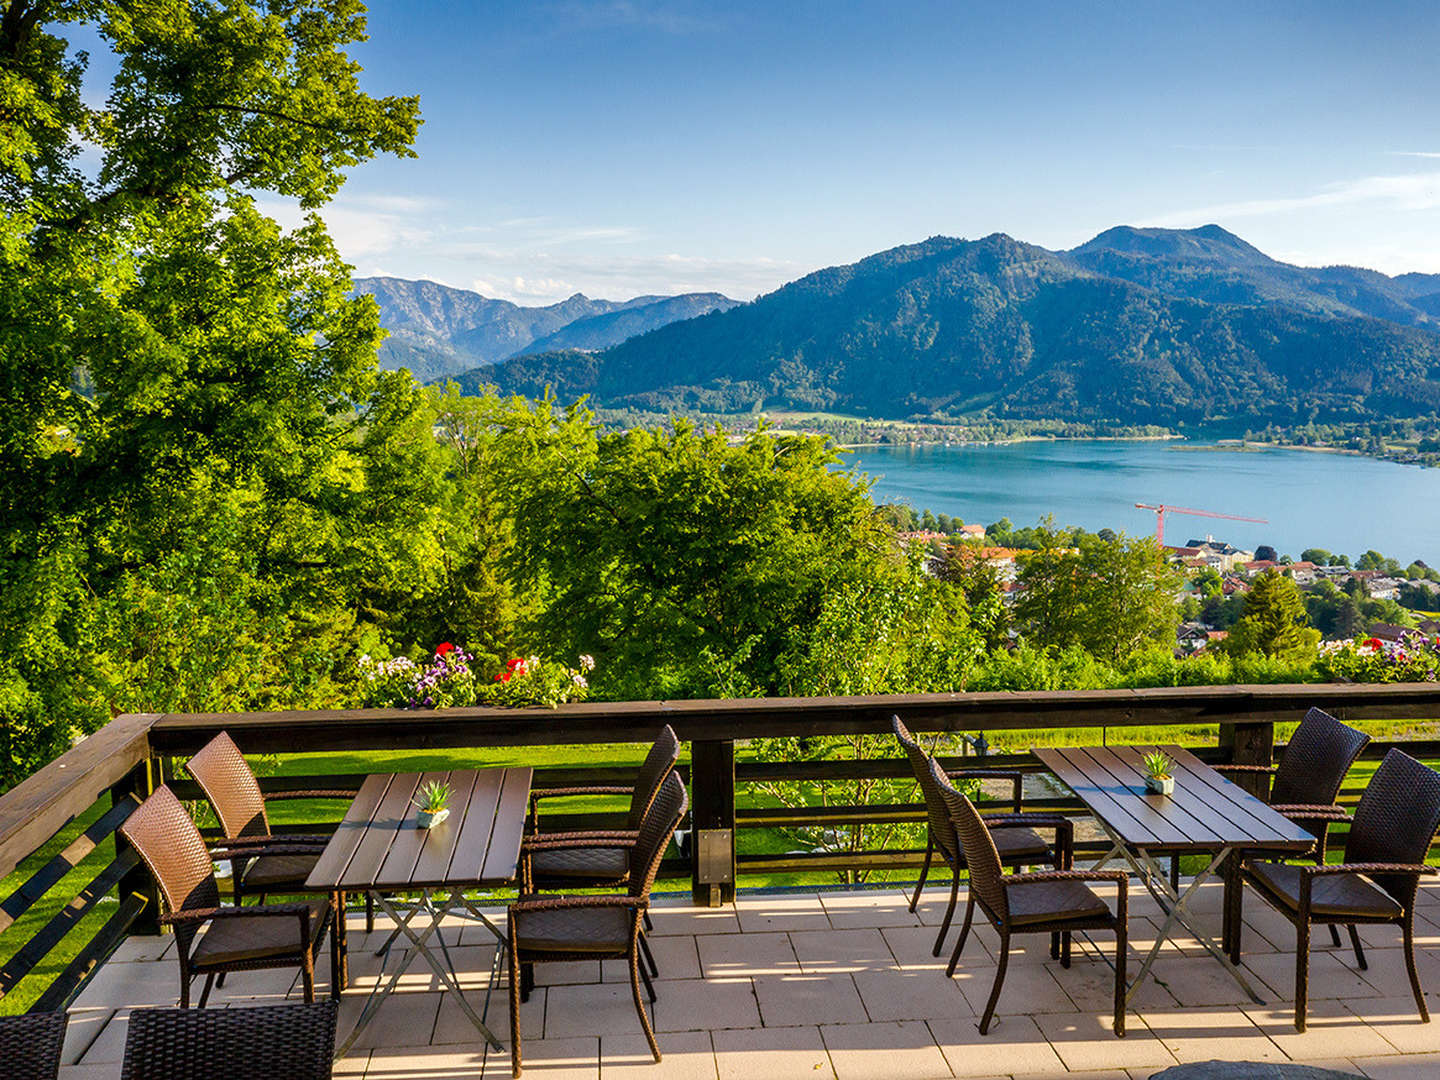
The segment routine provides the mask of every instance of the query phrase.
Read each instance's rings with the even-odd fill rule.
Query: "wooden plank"
[[[1260,848],[1283,851],[1306,851],[1314,844],[1314,838],[1309,833],[1227,778],[1200,762],[1184,748],[1174,747],[1176,758],[1184,763],[1191,776],[1208,786],[1229,806],[1247,815],[1264,830],[1255,844]]]
[[[119,909],[110,917],[89,942],[78,951],[65,968],[27,1010],[30,1014],[63,1010],[76,998],[101,964],[105,963],[123,941],[148,902],[143,895],[132,893],[123,899]]]
[[[62,851],[37,871],[0,904],[0,933],[5,930],[53,886],[95,850],[99,843],[112,834],[141,803],[133,796],[129,796],[114,806],[94,822]]]
[[[1187,799],[1181,798],[1167,798],[1148,793],[1145,788],[1145,770],[1138,764],[1133,764],[1119,752],[1121,748],[1107,746],[1084,748],[1085,753],[1094,761],[1096,769],[1104,770],[1117,786],[1117,798],[1135,806],[1134,816],[1146,823],[1145,812],[1150,812],[1183,835],[1194,849],[1218,847],[1224,844],[1223,838],[1205,818],[1202,807],[1191,808]]]
[[[416,881],[415,870],[422,853],[427,847],[438,846],[448,849],[456,831],[449,828],[449,817],[454,817],[454,810],[437,829],[423,829],[418,827],[417,820],[419,809],[413,802],[424,785],[433,782],[448,782],[450,774],[447,770],[421,774],[415,786],[412,802],[406,805],[402,821],[393,833],[383,859],[374,876],[374,884],[387,891],[410,886]]]
[[[1153,801],[1144,791],[1143,777],[1136,775],[1115,758],[1109,747],[1075,747],[1070,758],[1096,785],[1100,787],[1139,824],[1142,832],[1134,837],[1117,828],[1126,841],[1135,846],[1171,850],[1202,850],[1214,844],[1217,838],[1192,818],[1177,809],[1172,802]],[[1144,843],[1139,837],[1148,833],[1150,839]]]
[[[775,735],[841,734],[889,731],[890,716],[897,713],[913,731],[973,731],[1044,727],[1067,728],[1156,724],[1299,720],[1309,707],[1318,705],[1347,720],[1440,718],[1440,683],[1397,684],[1170,687],[1093,691],[1002,692],[815,698],[573,703],[546,710],[464,709],[425,711],[387,710],[342,710],[233,714],[171,714],[156,722],[150,733],[152,745],[166,754],[192,753],[223,728],[253,752],[477,746],[548,745],[563,742],[649,742],[659,724],[669,722],[682,740],[730,740]]]
[[[115,719],[0,796],[0,878],[9,874],[17,865],[132,771],[149,753],[148,734],[160,718],[159,714],[126,714]]]
[[[730,830],[729,881],[717,883],[719,889],[712,889],[712,884],[701,880],[702,861],[698,858],[692,860],[692,900],[697,904],[725,903],[734,900],[735,877],[734,868],[734,830],[736,823],[735,787],[736,783],[734,741],[728,740],[697,741],[692,744],[691,767],[691,822],[696,836],[703,830],[722,830],[718,835],[723,839],[723,830]],[[725,865],[726,857],[721,849],[716,857],[721,868]]]
[[[412,872],[413,880],[421,882],[445,881],[456,852],[460,833],[468,814],[472,797],[481,774],[476,770],[453,770],[447,778],[454,792],[451,803],[451,813],[444,822],[429,830],[430,835]]]
[[[392,779],[392,774],[376,774],[366,778],[351,805],[307,878],[306,888],[310,890],[335,890],[342,879]]]
[[[518,873],[519,853],[523,837],[533,771],[527,767],[506,768],[500,800],[483,867],[479,875],[479,883],[485,885],[499,885],[513,881]]]
[[[501,799],[506,770],[499,768],[478,769],[468,812],[462,826],[445,880],[456,882],[474,882],[478,880],[483,869]]]
[[[1142,797],[1166,808],[1173,818],[1183,813],[1200,823],[1214,839],[1212,849],[1273,835],[1267,826],[1227,799],[1217,797],[1217,793],[1194,773],[1197,769],[1209,771],[1204,764],[1184,753],[1182,747],[1171,746],[1133,746],[1111,747],[1112,753],[1129,768],[1136,784],[1142,787],[1148,774],[1144,761],[1144,756],[1157,751],[1165,753],[1173,762],[1172,773],[1175,783],[1175,794],[1170,798],[1147,794]]]
[[[365,827],[351,860],[340,880],[340,887],[347,892],[372,888],[392,844],[407,821],[413,824],[415,811],[411,803],[420,782],[421,773],[398,773],[393,776],[375,812]]]
[[[1035,750],[1035,755],[1099,818],[1128,842],[1142,847],[1187,850],[1192,847],[1188,837],[1122,784],[1094,763],[1081,746],[1068,747],[1045,747]]]

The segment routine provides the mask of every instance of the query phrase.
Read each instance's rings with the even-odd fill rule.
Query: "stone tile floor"
[[[1369,970],[1358,971],[1348,946],[1334,949],[1325,930],[1314,935],[1308,1032],[1297,1035],[1292,1024],[1293,928],[1252,897],[1246,903],[1245,964],[1267,1005],[1253,1005],[1192,938],[1166,942],[1150,983],[1133,999],[1125,1040],[1110,1031],[1111,973],[1100,954],[1114,947],[1108,934],[1078,942],[1070,970],[1049,959],[1046,936],[1018,937],[993,1028],[982,1038],[976,1027],[994,973],[996,937],[985,927],[974,934],[953,980],[930,951],[949,889],[936,882],[914,915],[900,889],[810,894],[747,894],[719,910],[690,908],[687,896],[657,896],[651,940],[661,971],[654,1017],[665,1061],[653,1064],[635,1016],[623,963],[538,965],[537,988],[522,1014],[526,1075],[547,1080],[762,1080],[767,1077],[811,1077],[830,1080],[1029,1077],[1144,1078],[1175,1064],[1213,1060],[1310,1063],[1383,1080],[1440,1077],[1440,1022],[1421,1024],[1413,1009],[1397,930],[1364,928]],[[461,1012],[421,960],[412,967],[335,1075],[386,1080],[509,1076],[508,1051],[488,1053]],[[169,937],[130,940],[98,973],[72,1009],[63,1079],[117,1078],[129,1008],[176,1003],[178,971]],[[212,997],[212,1008],[299,1000],[298,979],[286,972],[235,973]],[[350,916],[352,984],[341,1006],[342,1037],[351,1027],[380,967],[372,952],[386,932],[364,935],[362,919]],[[451,931],[455,963],[477,1009],[489,978],[494,946],[483,928],[469,922]],[[1440,888],[1424,889],[1417,919],[1417,957],[1432,1009],[1440,1010]],[[1159,927],[1160,912],[1141,889],[1131,886],[1131,973]],[[491,1026],[508,1042],[508,996],[502,977],[488,1009]],[[1206,885],[1195,905],[1218,933],[1219,887]]]

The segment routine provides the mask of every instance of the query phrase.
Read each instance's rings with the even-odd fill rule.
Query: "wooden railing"
[[[30,861],[0,901],[0,933],[65,882],[65,904],[0,965],[0,1012],[6,995],[108,897],[119,906],[79,947],[34,1003],[34,1009],[63,1008],[127,933],[156,932],[158,900],[147,874],[114,831],[159,781],[169,781],[182,798],[198,798],[198,790],[173,767],[223,729],[249,754],[648,742],[665,722],[689,745],[690,827],[704,856],[669,860],[667,872],[688,875],[696,903],[728,899],[745,875],[847,870],[901,870],[920,865],[921,851],[912,849],[736,854],[736,830],[921,822],[919,803],[737,808],[736,789],[761,782],[905,777],[909,770],[903,758],[785,762],[736,760],[735,743],[763,737],[884,734],[897,713],[914,732],[990,732],[1176,725],[1219,725],[1216,745],[1199,749],[1202,757],[1244,763],[1270,763],[1276,722],[1296,721],[1315,704],[1350,722],[1440,719],[1440,684],[1236,686],[1096,691],[573,704],[550,710],[459,709],[436,712],[376,710],[121,716],[0,798],[0,879]],[[359,775],[269,777],[261,782],[267,791],[359,787]],[[537,783],[620,780],[621,771],[576,766],[537,770]],[[1026,800],[1028,809],[1076,812],[1079,804],[1059,796]],[[990,757],[985,763],[1037,769],[1028,753]],[[1440,758],[1440,740],[1405,743],[1416,756]],[[64,849],[39,866],[33,855],[60,836]],[[83,860],[96,871],[77,887],[68,875]],[[334,829],[333,819],[289,826],[305,833]],[[1391,743],[1376,741],[1365,756],[1381,757]],[[555,822],[560,828],[593,819],[574,817]],[[1353,783],[1344,798],[1359,796]]]

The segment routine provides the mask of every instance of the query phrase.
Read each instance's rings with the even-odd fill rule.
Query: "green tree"
[[[1225,643],[1227,651],[1237,656],[1257,652],[1269,657],[1285,660],[1313,659],[1320,632],[1310,627],[1304,599],[1293,579],[1271,569],[1257,577],[1245,598],[1242,616],[1232,629]]]
[[[0,462],[0,702],[5,704],[3,785],[111,713],[166,693],[167,677],[192,661],[178,632],[158,632],[180,605],[180,627],[209,607],[213,626],[238,625],[233,603],[248,604],[259,628],[277,611],[297,630],[341,628],[360,647],[358,582],[401,572],[418,553],[400,519],[424,499],[409,477],[387,472],[396,433],[409,426],[419,403],[407,377],[377,373],[378,316],[372,300],[350,296],[350,275],[313,212],[337,192],[346,169],[382,151],[407,155],[418,124],[418,100],[367,96],[347,48],[364,38],[363,6],[353,0],[298,0],[220,5],[137,0],[128,4],[10,0],[0,18]],[[187,704],[234,703],[235,673],[256,666],[255,649],[284,651],[293,632],[221,646],[211,660],[229,671],[181,682]],[[83,86],[88,62],[64,38],[73,24],[89,24],[113,53],[109,89]],[[260,211],[255,195],[266,192],[295,201],[308,213],[302,225],[286,233]],[[401,481],[396,491],[376,491],[382,478]],[[270,700],[262,677],[252,701]]]
[[[1179,586],[1178,574],[1162,559],[1153,538],[1130,538],[1122,535],[1112,543],[1098,537],[1057,532],[1047,521],[1038,532],[1036,549],[1021,558],[1017,579],[1022,588],[1014,608],[1015,623],[1031,643],[1061,647],[1078,645],[1094,656],[1117,661],[1151,643],[1172,644],[1180,613],[1175,599]]]

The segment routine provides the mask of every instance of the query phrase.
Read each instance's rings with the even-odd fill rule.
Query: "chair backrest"
[[[1372,777],[1357,807],[1346,843],[1344,861],[1349,863],[1382,862],[1424,864],[1432,840],[1440,823],[1440,774],[1399,750],[1392,747]],[[1412,903],[1418,882],[1412,877],[1389,875],[1371,875],[1374,881],[1407,907]]]
[[[258,782],[240,750],[226,732],[221,732],[189,760],[187,768],[212,805],[227,837],[269,836],[270,832],[263,797]]]
[[[931,774],[931,765],[948,783],[948,776],[924,751],[897,715],[892,715],[891,722],[894,733],[905,751],[925,802],[931,835],[945,858],[953,865],[958,861],[959,843],[944,799]]]
[[[630,849],[630,870],[628,891],[631,896],[648,897],[667,846],[688,808],[688,800],[684,784],[678,773],[671,771],[664,779],[640,824],[636,843]]]
[[[1276,804],[1330,805],[1334,803],[1348,770],[1370,740],[1368,735],[1344,724],[1320,708],[1311,708],[1288,742],[1272,782],[1270,801]]]
[[[637,830],[663,782],[676,766],[680,751],[680,743],[672,728],[667,724],[661,730],[643,762],[637,775],[627,819],[626,830]]]
[[[969,799],[951,785],[941,769],[932,760],[930,765],[932,777],[954,823],[957,837],[969,872],[969,887],[976,900],[997,920],[1008,921],[1008,902],[1003,880],[1002,865],[990,831]]]
[[[279,1080],[330,1080],[332,1071],[338,1003],[332,999],[314,1003],[223,1009],[135,1009],[130,1015],[120,1080]]]
[[[15,1016],[0,1017],[0,1074],[7,1080],[54,1080],[58,1077],[68,1016],[63,1010]]]
[[[210,856],[202,837],[184,808],[167,786],[162,785],[135,810],[118,830],[140,855],[159,887],[168,910],[174,912],[219,906],[219,893]],[[187,951],[198,927],[193,924],[178,924],[175,934],[182,949]]]

